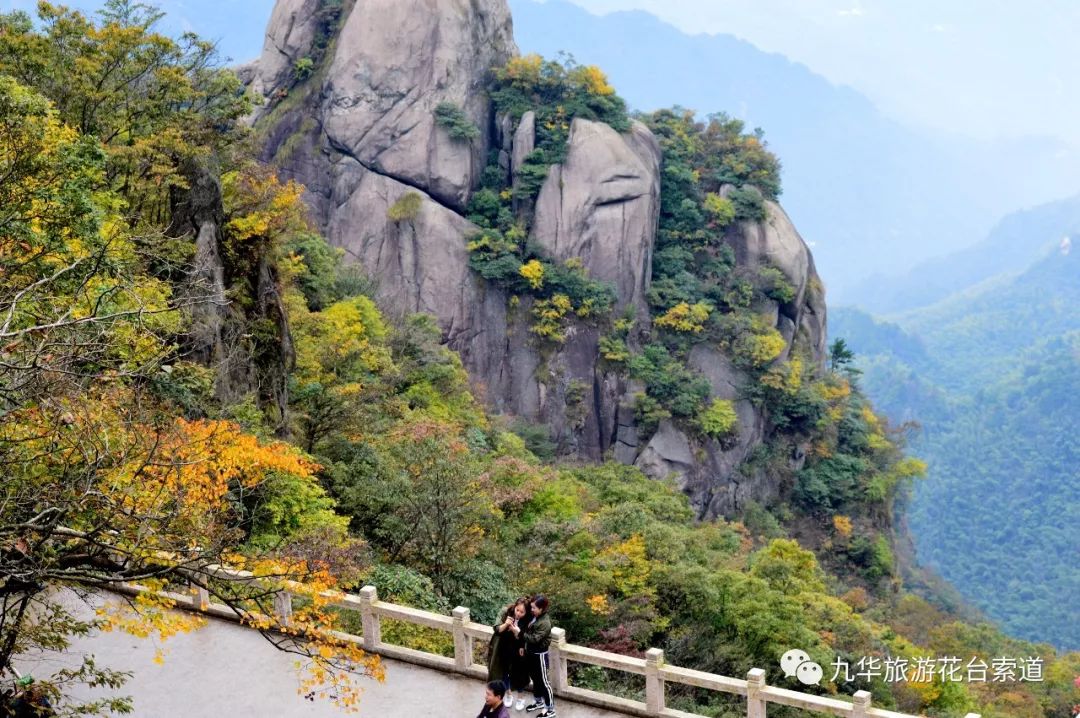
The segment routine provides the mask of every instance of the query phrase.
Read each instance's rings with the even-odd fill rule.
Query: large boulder
[[[443,326],[452,327],[463,322],[461,315],[475,299],[473,289],[477,282],[468,269],[468,256],[464,237],[475,228],[465,219],[431,199],[425,193],[356,164],[354,174],[344,181],[338,195],[344,201],[331,218],[328,230],[349,258],[357,263],[378,280],[380,298],[387,305],[404,312],[425,312],[437,317]]]
[[[658,430],[645,445],[634,460],[635,465],[648,475],[660,479],[673,479],[688,496],[701,517],[707,518],[740,513],[750,501],[767,501],[777,495],[780,486],[759,477],[750,478],[740,474],[739,469],[766,437],[767,421],[765,414],[744,396],[749,377],[718,350],[708,345],[697,345],[690,352],[688,364],[708,379],[710,386],[710,398],[732,401],[739,421],[736,435],[724,441],[704,441],[691,437],[669,421],[662,422]]]
[[[788,344],[781,358],[786,359],[795,345],[800,344],[817,364],[823,364],[826,356],[826,318],[824,285],[817,273],[811,252],[786,213],[777,202],[765,201],[767,217],[763,222],[743,222],[728,240],[735,252],[737,266],[753,271],[766,267],[778,269],[795,291],[793,301],[773,307],[778,328]]]
[[[634,464],[646,474],[656,479],[671,480],[686,494],[699,517],[705,519],[739,514],[747,508],[750,502],[767,503],[779,495],[781,488],[778,477],[761,472],[744,476],[742,468],[754,449],[767,439],[767,422],[763,414],[748,401],[740,401],[735,403],[739,429],[737,437],[730,446],[714,441],[701,442],[689,436],[670,421],[664,421],[641,450]]]
[[[620,306],[635,306],[642,315],[647,311],[646,298],[651,272],[652,253],[659,215],[661,151],[655,137],[643,124],[634,121],[630,133],[620,134],[604,123],[575,119],[571,126],[565,163],[552,167],[536,202],[532,239],[553,257],[562,260],[577,258],[581,260],[592,278],[614,284]]]
[[[635,461],[636,466],[649,475],[661,480],[673,480],[685,490],[690,476],[695,470],[696,461],[688,437],[670,421],[663,421]]]
[[[489,71],[516,54],[510,12],[504,0],[357,0],[339,35],[323,90],[323,126],[331,145],[370,169],[422,190],[453,209],[462,210],[487,158],[491,106],[484,89]],[[434,110],[443,102],[459,107],[481,132],[473,142],[453,138],[435,122]]]
[[[366,168],[428,193],[431,198],[457,211],[463,210],[484,166],[490,146],[491,107],[485,91],[489,71],[515,55],[511,15],[505,0],[355,0],[335,38],[316,37],[325,30],[316,19],[324,0],[278,0],[272,15],[262,54],[257,63],[244,69],[252,89],[267,100],[254,119],[270,116],[275,126],[288,121],[289,111],[273,116],[284,97],[297,91],[306,95],[291,114],[315,120],[324,141],[333,151],[353,158]],[[436,122],[435,109],[444,102],[461,110],[480,132],[474,140],[455,138]],[[322,53],[316,87],[298,88],[294,68],[299,59]],[[316,43],[325,49],[315,53]],[[279,137],[278,146],[289,137]]]
[[[266,31],[262,53],[258,62],[252,67],[251,88],[257,95],[268,98],[276,91],[291,84],[295,73],[296,63],[311,54],[318,31],[318,12],[324,0],[279,0],[274,6]]]

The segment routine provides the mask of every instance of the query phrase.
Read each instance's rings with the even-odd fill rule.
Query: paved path
[[[307,702],[297,694],[298,679],[294,664],[296,657],[276,651],[258,632],[213,618],[203,629],[171,638],[162,644],[114,632],[75,642],[68,657],[43,659],[19,667],[34,674],[44,676],[88,653],[95,655],[100,665],[134,674],[120,693],[133,696],[137,718],[328,718],[350,715],[325,701]],[[359,714],[366,718],[475,718],[483,704],[483,684],[478,681],[385,659],[387,678],[384,684],[366,681]],[[625,718],[618,714],[559,701],[559,718]],[[166,652],[163,666],[152,661],[158,646]],[[512,718],[536,715],[511,711]]]

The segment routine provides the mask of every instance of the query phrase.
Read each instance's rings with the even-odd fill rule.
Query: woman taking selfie
[[[529,678],[524,649],[524,640],[521,630],[527,617],[531,612],[528,598],[522,598],[501,610],[497,621],[493,628],[495,633],[489,646],[488,667],[488,681],[502,681],[506,687],[504,703],[508,708],[513,706],[513,694],[518,694],[518,710],[524,707],[524,692],[529,682]]]

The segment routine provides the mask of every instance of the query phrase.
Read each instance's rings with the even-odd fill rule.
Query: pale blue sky
[[[908,123],[939,128],[974,137],[1049,135],[1080,146],[1080,53],[1074,47],[1080,32],[1080,2],[1073,0],[875,0],[571,0],[595,13],[635,9],[646,10],[690,33],[732,33],[763,49],[782,53],[837,83],[851,85],[871,98],[887,114]],[[247,59],[259,46],[273,0],[158,0],[158,4],[171,15],[173,28],[190,27],[207,36],[221,39],[224,50],[238,60]],[[0,0],[0,9],[31,8],[35,0]],[[83,8],[97,8],[104,0],[69,0],[69,4]],[[702,72],[726,70],[722,68],[702,68]]]

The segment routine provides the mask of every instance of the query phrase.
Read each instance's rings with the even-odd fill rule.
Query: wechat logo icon
[[[819,685],[823,677],[823,668],[818,664],[811,661],[809,656],[805,651],[794,649],[785,653],[780,660],[781,667],[786,677],[790,678],[795,677],[801,683],[805,685]]]

